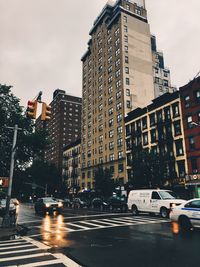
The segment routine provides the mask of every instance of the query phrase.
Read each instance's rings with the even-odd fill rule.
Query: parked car
[[[41,213],[57,211],[57,212],[61,212],[62,208],[63,208],[63,204],[60,202],[59,202],[51,197],[43,197],[45,198],[41,198],[36,201],[35,206],[35,210],[36,214]]]
[[[6,207],[6,199],[1,199],[0,202],[0,217],[3,217],[5,215]],[[10,203],[9,212],[10,216],[15,215],[16,215],[16,208],[14,204],[13,204],[11,200]]]
[[[122,213],[123,212],[127,212],[128,209],[127,204],[125,200],[125,199],[119,197],[113,196],[114,197],[110,197],[107,202],[108,206],[108,209],[111,211],[120,209]]]
[[[86,200],[82,200],[79,198],[74,198],[72,202],[72,207],[75,208],[84,208],[89,206],[89,204]]]
[[[68,198],[64,198],[63,201],[63,205],[67,207],[72,207],[72,201]]]
[[[178,222],[179,225],[181,230],[189,230],[194,227],[200,227],[200,198],[195,198],[185,202],[178,206],[172,207],[171,211],[170,212],[170,219],[174,222]]]
[[[169,214],[170,208],[173,205],[179,205],[185,202],[185,200],[179,199],[177,197],[172,191],[168,190],[159,190],[145,189],[143,190],[131,190],[128,197],[128,209],[133,212],[131,213],[134,215],[138,215],[140,211],[141,212],[155,213],[159,214],[164,218],[168,218]]]
[[[108,203],[106,202],[101,198],[94,198],[91,202],[91,208],[94,209],[100,209],[102,211],[107,209],[108,207]]]

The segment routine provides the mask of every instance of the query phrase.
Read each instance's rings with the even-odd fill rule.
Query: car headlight
[[[60,201],[58,204],[58,207],[62,207],[63,205]]]
[[[47,203],[45,204],[46,208],[50,207],[50,205],[51,204]]]

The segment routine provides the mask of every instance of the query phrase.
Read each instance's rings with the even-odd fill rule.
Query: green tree
[[[7,127],[13,127],[16,123],[22,130],[18,132],[17,145],[16,149],[16,153],[15,170],[19,169],[24,170],[29,166],[31,161],[36,157],[41,157],[42,152],[44,148],[48,147],[48,141],[46,132],[42,131],[35,132],[34,127],[33,121],[26,118],[23,109],[20,105],[20,100],[15,96],[13,94],[11,90],[12,86],[0,85],[0,175],[5,176],[9,176],[10,160],[11,150],[12,146],[13,134],[13,130]]]
[[[111,196],[114,189],[114,183],[112,179],[112,174],[108,168],[104,169],[100,167],[95,171],[94,175],[95,185],[95,191],[101,195],[105,197],[107,197]]]

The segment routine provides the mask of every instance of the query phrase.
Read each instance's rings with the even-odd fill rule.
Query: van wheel
[[[132,208],[132,215],[135,216],[139,214],[138,209],[136,205],[133,205]]]
[[[180,230],[185,232],[190,230],[191,226],[191,224],[189,218],[185,216],[180,216],[178,221],[180,228]]]
[[[160,214],[162,218],[168,218],[169,216],[169,210],[167,208],[163,207],[162,207],[160,211]]]

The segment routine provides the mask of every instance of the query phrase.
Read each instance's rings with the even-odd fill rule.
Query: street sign
[[[0,177],[0,187],[7,188],[9,183],[9,178],[7,177]]]

